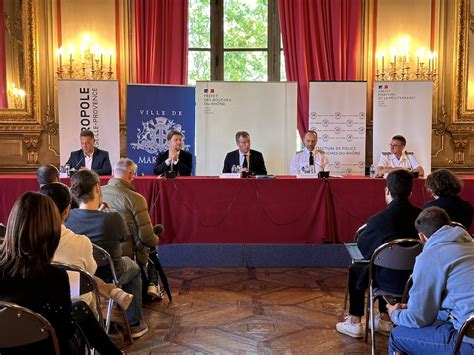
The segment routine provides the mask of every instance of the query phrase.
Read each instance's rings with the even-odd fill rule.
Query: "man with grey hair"
[[[238,149],[227,154],[224,162],[223,173],[227,173],[236,172],[233,170],[237,170],[240,172],[245,172],[250,175],[266,175],[267,173],[263,156],[261,152],[250,149],[251,142],[249,133],[245,131],[238,131],[235,136],[236,144]]]
[[[40,186],[41,187],[46,184],[47,184],[60,181],[59,178],[60,176],[59,171],[54,165],[50,164],[42,164],[37,170],[36,172],[37,180]]]
[[[122,158],[115,164],[113,172],[113,178],[110,179],[107,185],[102,187],[103,200],[107,202],[111,210],[118,212],[123,216],[128,227],[128,235],[121,244],[123,256],[128,256],[135,259],[142,269],[146,270],[149,258],[150,248],[155,248],[159,241],[159,237],[155,235],[148,210],[147,200],[140,193],[136,192],[132,184],[138,166],[130,159],[126,158]],[[147,292],[150,296],[157,297],[161,297],[157,288],[156,280],[148,280],[148,284]]]

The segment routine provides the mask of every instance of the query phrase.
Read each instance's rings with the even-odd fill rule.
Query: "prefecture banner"
[[[183,149],[193,154],[193,175],[195,163],[194,155],[195,143],[195,88],[183,86],[146,85],[128,84],[127,89],[127,156],[138,164],[138,175],[153,175],[153,170],[159,153],[168,149],[167,134],[170,130],[179,130],[183,135],[184,145]]]
[[[309,129],[318,132],[318,148],[326,152],[330,161],[329,168],[331,175],[365,175],[366,129],[366,106],[367,82],[310,82],[309,121]]]
[[[240,131],[246,131],[250,133],[251,139],[251,149],[259,151],[263,154],[268,174],[278,174],[287,175],[289,171],[290,160],[296,149],[296,83],[292,82],[273,83],[269,82],[197,82],[196,89],[197,137],[197,174],[202,175],[219,175],[222,171],[226,153],[238,149],[235,140],[235,132]]]
[[[407,139],[406,151],[413,152],[418,162],[425,170],[425,174],[429,174],[431,170],[431,137],[432,115],[432,91],[433,89],[431,81],[383,81],[374,83],[373,98],[373,162],[376,167],[380,158],[381,152],[390,152],[389,144],[393,135],[402,135]]]
[[[64,166],[72,151],[80,150],[80,132],[84,130],[90,130],[94,133],[95,139],[95,145],[101,149],[109,152],[110,161],[113,166],[118,160],[120,156],[119,113],[119,101],[118,82],[114,80],[58,80],[58,107],[59,117],[60,163]]]

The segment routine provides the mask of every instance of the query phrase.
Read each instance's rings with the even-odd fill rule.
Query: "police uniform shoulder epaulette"
[[[406,153],[405,151],[406,155],[414,155],[414,152],[410,152],[406,151]]]
[[[296,154],[299,154],[303,152],[303,150],[299,150],[301,151],[297,151]]]
[[[387,156],[392,154],[389,152],[382,152],[382,155],[387,155]]]

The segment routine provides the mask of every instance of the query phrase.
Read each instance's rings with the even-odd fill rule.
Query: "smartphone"
[[[384,295],[382,296],[385,301],[389,304],[391,305],[395,305],[396,303],[400,303],[399,299],[398,299],[395,297],[388,295]]]

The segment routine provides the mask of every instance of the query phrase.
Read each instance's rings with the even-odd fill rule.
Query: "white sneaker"
[[[345,317],[345,321],[344,322],[340,322],[336,324],[336,330],[341,333],[350,336],[354,338],[362,338],[364,335],[363,327],[361,323],[352,324],[351,320],[351,316],[347,316],[349,317]]]
[[[381,319],[381,315],[377,314],[374,319],[374,330],[377,332],[388,336],[392,330],[393,328],[393,323],[390,321],[385,320]],[[371,329],[370,324],[370,318],[369,321],[369,329]]]

